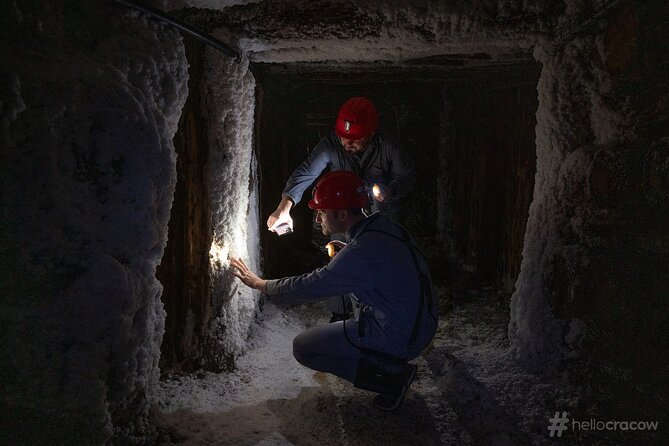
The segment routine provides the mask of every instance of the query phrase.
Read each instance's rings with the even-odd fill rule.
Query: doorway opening
[[[412,190],[403,200],[399,220],[416,238],[430,260],[433,277],[449,285],[447,293],[486,293],[492,290],[510,297],[520,270],[525,227],[533,191],[536,168],[535,135],[537,100],[536,87],[540,72],[540,64],[528,61],[457,70],[450,68],[393,69],[371,66],[347,68],[338,71],[311,64],[254,64],[252,68],[257,82],[256,133],[255,142],[260,170],[261,214],[266,217],[276,208],[287,179],[323,136],[332,130],[339,106],[352,96],[367,96],[376,104],[380,115],[380,130],[398,137],[416,164],[417,180]],[[313,212],[305,205],[311,193],[310,188],[291,212],[297,231],[282,238],[266,231],[261,217],[261,241],[266,276],[273,277],[300,274],[324,264],[327,260],[318,246],[312,230]]]

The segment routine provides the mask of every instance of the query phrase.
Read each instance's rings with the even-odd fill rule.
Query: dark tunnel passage
[[[421,239],[421,248],[430,254],[432,274],[449,281],[459,292],[492,290],[511,295],[519,272],[525,227],[533,190],[536,169],[535,140],[536,85],[540,70],[540,64],[526,62],[475,69],[446,70],[430,69],[390,72],[371,68],[354,71],[321,71],[309,67],[257,64],[252,68],[257,80],[256,148],[259,158],[262,214],[266,216],[272,212],[292,171],[333,127],[338,107],[351,96],[367,96],[378,104],[381,131],[398,137],[415,163],[418,176],[415,186],[403,200],[399,220],[415,236]],[[323,260],[311,231],[301,230],[284,238],[260,229],[266,272],[271,278],[297,274],[319,265]],[[314,217],[304,201],[295,208],[293,217],[298,228],[310,228]]]
[[[0,15],[0,289],[0,445],[333,445],[404,444],[465,445],[666,445],[667,441],[668,388],[669,202],[669,8],[664,0],[401,2],[334,0],[147,0],[164,18],[132,5],[135,0],[83,2],[34,0],[8,2]],[[325,302],[287,305],[272,279],[308,272],[329,262],[322,248],[325,241],[306,203],[310,189],[292,212],[296,231],[280,238],[264,225],[292,171],[334,126],[338,109],[349,97],[370,97],[380,112],[380,130],[398,138],[416,165],[417,182],[403,199],[399,219],[425,255],[429,269],[413,258],[413,267],[363,285],[394,283],[378,294],[387,297],[413,286],[420,299],[433,287],[439,316],[434,335],[415,356],[383,357],[354,344],[361,357],[337,355],[337,346],[352,344],[349,334],[362,338],[364,325],[331,325]],[[407,329],[414,320],[394,325],[383,318],[409,312],[371,313],[380,327]],[[313,354],[305,338],[342,328]],[[391,386],[392,393],[360,385],[358,376]],[[381,364],[389,368],[374,374],[352,373]],[[241,274],[240,260],[261,277]],[[317,356],[338,358],[319,369]],[[342,366],[350,373],[330,373]]]
[[[338,107],[350,96],[366,95],[377,103],[380,111],[380,130],[399,138],[416,164],[417,183],[403,200],[399,220],[420,242],[421,248],[430,258],[432,275],[446,285],[448,300],[455,294],[511,296],[519,272],[524,233],[536,172],[535,137],[536,85],[541,65],[529,61],[450,71],[438,67],[390,72],[372,67],[325,72],[308,65],[256,64],[251,67],[256,81],[255,148],[258,158],[261,219],[260,238],[266,277],[279,277],[300,274],[324,264],[323,240],[313,225],[313,212],[302,201],[292,212],[298,230],[286,237],[278,237],[264,228],[265,220],[273,210],[289,175],[327,132],[331,131]],[[213,234],[208,224],[207,133],[208,117],[201,114],[202,92],[208,88],[202,77],[203,46],[189,41],[185,50],[190,63],[190,91],[175,139],[178,176],[167,247],[157,275],[165,288],[162,297],[167,313],[161,360],[162,372],[194,370],[202,366],[216,370],[207,341],[200,335],[215,316],[215,308],[209,297],[209,251]]]

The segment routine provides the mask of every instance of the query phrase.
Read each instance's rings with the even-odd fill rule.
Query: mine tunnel
[[[10,1],[2,7],[0,255],[1,410],[0,445],[54,445],[420,445],[667,444],[669,248],[669,6],[658,0],[409,2],[272,0],[52,1]],[[231,259],[239,258],[265,280],[299,276],[330,265],[318,212],[308,207],[313,183],[291,210],[293,233],[280,237],[266,226],[293,172],[333,130],[342,105],[355,96],[369,99],[378,113],[378,132],[398,141],[417,174],[393,220],[406,230],[429,271],[438,322],[432,341],[404,366],[413,371],[400,407],[380,411],[373,393],[338,376],[301,365],[292,343],[307,330],[329,326],[330,309],[323,299],[299,305],[279,304],[269,284],[260,292],[237,279]]]

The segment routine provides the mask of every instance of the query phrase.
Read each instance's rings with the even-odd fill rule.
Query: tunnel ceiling
[[[345,63],[350,62],[382,62],[394,64],[448,68],[452,67],[492,65],[531,57],[531,51],[539,38],[552,34],[555,19],[563,8],[563,3],[544,1],[533,2],[495,1],[485,0],[449,3],[433,1],[404,2],[400,1],[373,1],[360,4],[350,1],[269,0],[223,7],[231,3],[222,2],[222,9],[212,9],[212,1],[187,1],[184,9],[176,9],[173,13],[241,49],[252,62],[280,63],[295,62]]]
[[[367,82],[428,81],[440,81],[446,85],[451,84],[458,85],[464,83],[478,83],[482,86],[496,88],[501,80],[508,84],[521,83],[525,84],[529,81],[536,81],[537,63],[528,54],[513,60],[479,63],[464,61],[458,64],[442,65],[427,62],[408,65],[394,65],[383,63],[345,63],[337,65],[315,62],[275,63],[256,62],[251,65],[254,73],[264,75],[288,75],[305,80],[312,80],[340,84],[358,84]]]

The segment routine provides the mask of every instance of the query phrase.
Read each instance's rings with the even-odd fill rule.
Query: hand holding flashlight
[[[276,213],[271,214],[269,218],[267,223],[269,231],[274,232],[278,235],[281,236],[289,234],[293,232],[293,220],[288,212],[282,213],[274,211]]]
[[[267,224],[268,230],[276,233],[280,236],[288,234],[293,232],[293,220],[290,214],[290,210],[293,205],[292,199],[284,195],[281,201],[274,212],[268,217]]]
[[[331,259],[332,258],[342,249],[347,245],[343,242],[338,240],[333,240],[331,241],[325,245],[327,250],[328,255]]]
[[[376,201],[383,202],[392,196],[391,189],[384,185],[378,184],[374,184],[372,190],[372,195]]]

